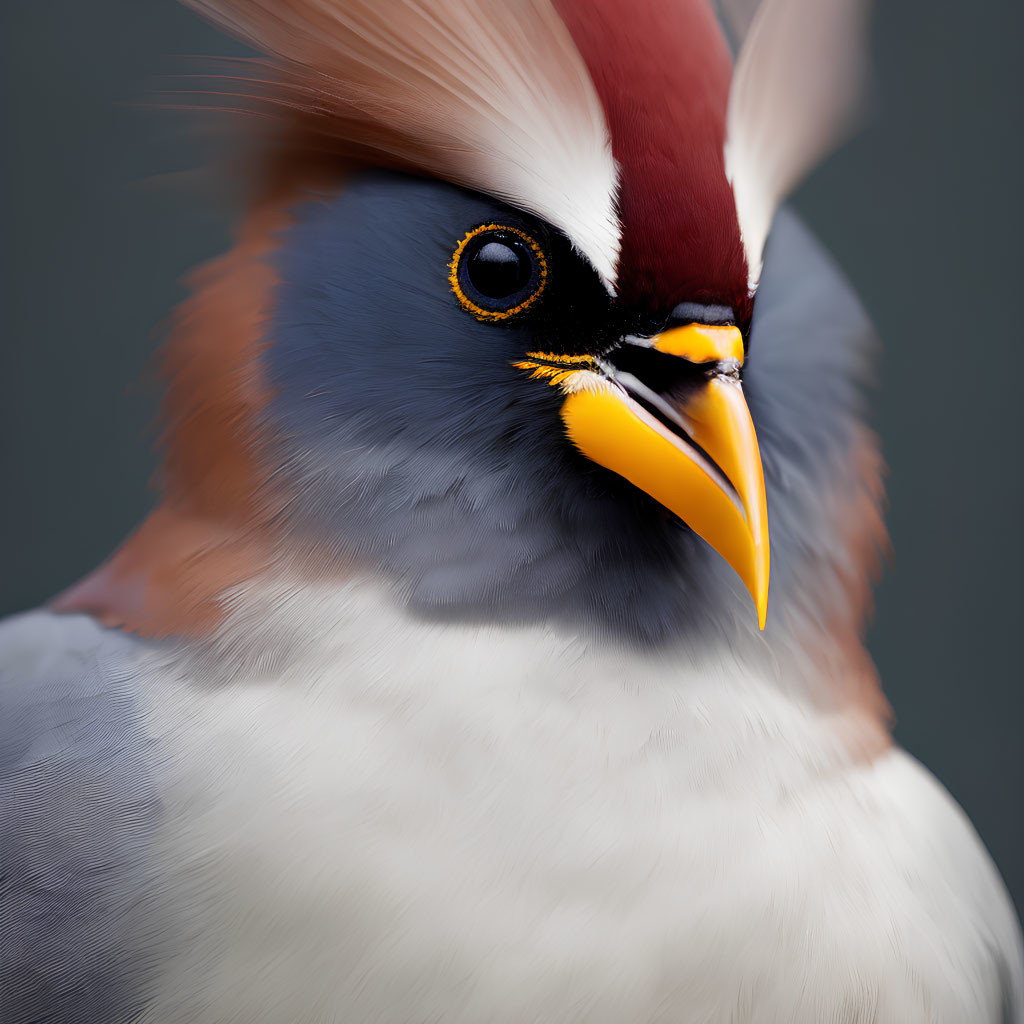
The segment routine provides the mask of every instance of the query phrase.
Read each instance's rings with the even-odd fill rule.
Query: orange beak
[[[667,331],[644,346],[653,358],[668,363],[669,369],[680,369],[686,385],[663,394],[653,390],[631,373],[583,357],[530,353],[531,361],[517,364],[561,388],[566,397],[560,412],[569,438],[586,457],[625,478],[673,512],[723,557],[744,582],[755,603],[760,629],[766,625],[770,554],[765,486],[757,437],[738,376],[744,353],[739,328],[692,324]]]

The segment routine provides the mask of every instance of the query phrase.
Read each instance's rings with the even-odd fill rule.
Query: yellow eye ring
[[[449,283],[461,306],[481,321],[492,322],[507,319],[524,311],[534,304],[543,292],[548,280],[547,258],[538,242],[521,229],[496,223],[487,223],[472,229],[459,241],[449,264]],[[503,294],[485,294],[475,286],[470,274],[473,260],[491,243],[497,243],[513,252],[518,261],[512,272],[524,278],[522,283]],[[511,268],[511,262],[505,262],[505,269]],[[528,267],[523,262],[524,258],[529,261]]]

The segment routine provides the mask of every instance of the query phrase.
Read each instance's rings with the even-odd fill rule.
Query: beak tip
[[[757,610],[758,624],[759,631],[763,631],[766,626],[769,589],[769,570],[766,558],[764,563],[756,569],[752,583],[748,583],[748,589]]]
[[[752,585],[747,582],[747,589],[754,603],[757,612],[758,626],[759,631],[763,631],[766,627],[768,598],[768,588],[766,580],[758,580]]]

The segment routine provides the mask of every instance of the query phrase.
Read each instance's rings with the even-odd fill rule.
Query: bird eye
[[[473,229],[459,242],[450,264],[450,283],[462,306],[481,320],[492,321],[507,318],[523,311],[535,302],[545,287],[548,271],[544,252],[534,239],[520,229],[496,224],[486,224]]]

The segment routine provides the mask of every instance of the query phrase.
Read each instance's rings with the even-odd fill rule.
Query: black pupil
[[[532,268],[530,255],[525,245],[513,240],[503,241],[489,241],[472,254],[469,260],[467,270],[470,282],[479,293],[487,298],[502,299],[513,295],[525,288],[530,279]]]

